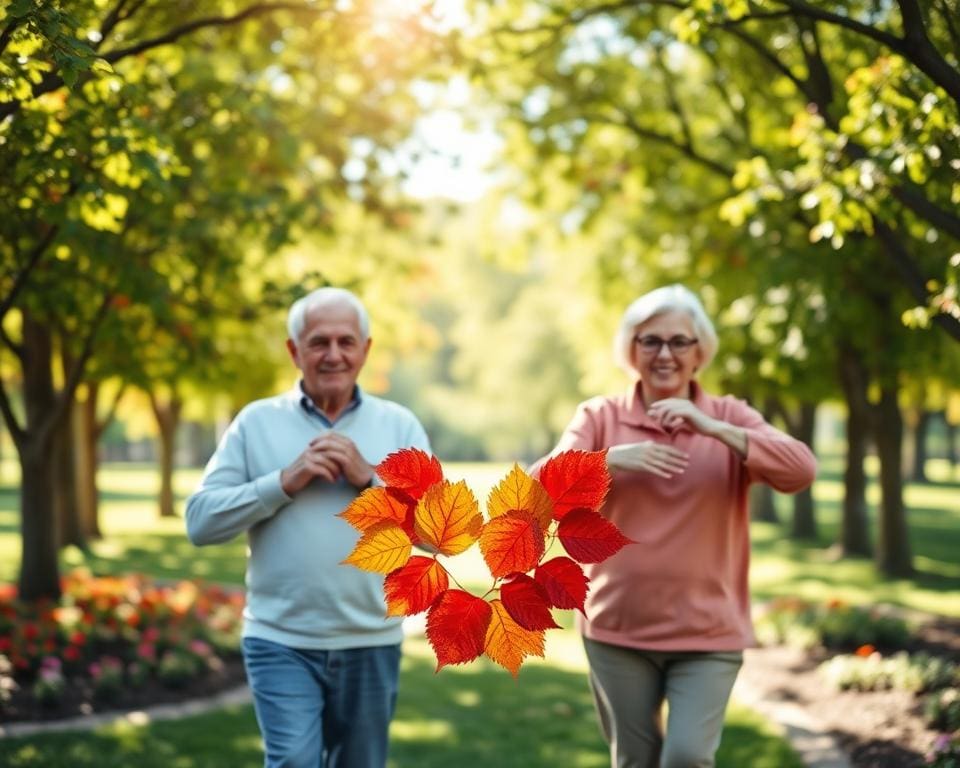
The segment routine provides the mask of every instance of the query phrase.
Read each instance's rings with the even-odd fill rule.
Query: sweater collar
[[[667,432],[660,423],[649,417],[645,407],[642,392],[642,381],[638,379],[624,394],[623,403],[619,419],[623,423],[631,426],[654,430],[663,433]],[[696,380],[691,380],[690,385],[691,401],[703,410],[706,404],[706,396],[702,388]],[[675,431],[689,430],[688,426],[684,425]]]

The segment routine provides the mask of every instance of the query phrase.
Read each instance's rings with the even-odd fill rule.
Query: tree
[[[49,449],[109,321],[125,314],[163,319],[168,308],[204,317],[220,308],[206,306],[189,277],[200,273],[225,285],[302,230],[333,224],[325,215],[333,200],[350,196],[386,216],[394,206],[379,194],[391,184],[377,154],[371,157],[364,178],[349,180],[341,173],[358,137],[375,149],[395,143],[405,135],[416,105],[403,85],[431,53],[430,37],[410,21],[386,25],[361,4],[253,3],[234,14],[231,3],[209,1],[185,14],[180,6],[118,1],[108,8],[89,0],[64,11],[53,3],[12,2],[0,20],[0,69],[5,77],[0,99],[0,161],[6,182],[0,189],[1,342],[20,366],[25,408],[18,414],[9,378],[0,383],[0,408],[21,457],[23,553],[19,588],[25,600],[59,594]],[[203,169],[221,140],[234,140],[225,154],[244,160],[220,185],[200,190]],[[73,363],[58,388],[50,361],[63,350]],[[119,325],[122,340],[136,338],[136,330]],[[227,200],[216,197],[233,181]],[[178,198],[192,179],[191,195]]]

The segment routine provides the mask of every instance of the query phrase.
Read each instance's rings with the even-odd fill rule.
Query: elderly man
[[[218,544],[246,532],[249,544],[243,653],[266,751],[265,766],[348,768],[382,768],[386,761],[388,728],[396,700],[402,632],[399,619],[385,619],[382,576],[339,565],[355,546],[357,533],[337,515],[364,489],[378,481],[372,467],[393,451],[411,446],[430,451],[427,436],[417,418],[404,407],[362,392],[356,382],[371,347],[367,312],[354,294],[339,288],[321,288],[295,302],[289,311],[287,349],[302,378],[289,393],[248,404],[231,424],[208,465],[198,490],[187,500],[187,535],[195,545]]]

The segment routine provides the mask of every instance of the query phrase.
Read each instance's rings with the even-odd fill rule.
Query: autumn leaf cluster
[[[438,459],[414,448],[391,453],[375,470],[384,485],[366,489],[340,515],[363,534],[344,563],[368,571],[385,574],[386,615],[407,617],[427,610],[426,635],[437,657],[438,667],[471,662],[484,654],[516,676],[526,656],[544,656],[544,631],[557,627],[552,609],[583,609],[589,585],[581,564],[601,563],[630,542],[615,525],[598,513],[611,484],[604,452],[566,451],[548,459],[536,479],[516,465],[489,494],[485,520],[474,495],[464,481],[446,481]],[[461,587],[438,556],[455,557],[477,544],[494,583],[482,597]],[[545,559],[554,541],[558,541],[567,554]],[[426,554],[412,555],[415,544]]]

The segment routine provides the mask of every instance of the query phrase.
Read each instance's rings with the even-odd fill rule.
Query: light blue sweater
[[[228,428],[207,466],[199,488],[186,502],[187,535],[196,546],[223,543],[246,531],[249,540],[244,635],[304,649],[339,649],[396,644],[402,640],[401,619],[386,618],[382,576],[340,564],[354,548],[360,534],[338,515],[360,492],[344,480],[331,484],[317,479],[291,499],[281,488],[280,471],[294,461],[313,437],[329,428],[300,404],[302,393],[298,387],[286,394],[254,402],[245,407]],[[339,418],[332,429],[352,439],[363,457],[373,466],[395,450],[410,447],[431,450],[423,427],[407,408],[362,392],[359,405]]]

